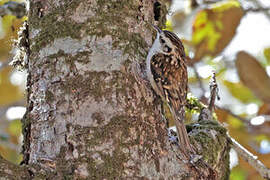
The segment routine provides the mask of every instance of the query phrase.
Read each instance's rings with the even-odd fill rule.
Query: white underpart
[[[157,35],[157,37],[154,42],[148,53],[147,58],[147,75],[148,79],[155,90],[156,87],[155,82],[153,78],[153,76],[151,70],[151,60],[152,56],[158,52],[161,52],[161,48],[162,48],[160,43],[159,40],[159,35]]]
[[[151,69],[151,59],[153,55],[160,52],[164,54],[168,55],[171,53],[167,53],[163,51],[163,48],[159,40],[159,38],[160,34],[157,34],[157,36],[153,44],[148,53],[147,60],[147,75],[148,79],[150,82],[154,90],[156,90],[158,89],[154,80]],[[162,37],[165,41],[166,42],[165,44],[173,49],[171,50],[174,51],[173,45],[171,41],[166,37],[162,34],[163,37]]]

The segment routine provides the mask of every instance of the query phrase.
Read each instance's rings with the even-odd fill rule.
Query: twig
[[[238,143],[235,139],[231,138],[228,133],[228,137],[231,141],[231,145],[234,150],[245,160],[253,167],[255,168],[255,170],[259,172],[259,173],[262,177],[270,180],[270,169],[267,168],[261,161],[257,160],[257,157],[255,156]],[[215,106],[215,101],[217,97],[218,101],[220,98],[218,94],[218,88],[215,75],[215,72],[213,72],[212,79],[210,83],[210,94],[211,94],[210,98],[210,102],[207,110],[205,107],[201,112],[199,116],[199,120],[202,119],[208,119],[212,117],[212,112]],[[241,120],[246,123],[249,123],[249,121],[244,118],[243,118],[232,113],[230,110],[224,109],[227,112],[231,115]]]
[[[0,16],[2,17],[6,15],[13,15],[17,17],[17,18],[21,18],[26,15],[26,8],[25,3],[21,3],[13,1],[10,1],[5,3],[1,6],[0,7]]]
[[[213,72],[212,78],[209,85],[210,87],[210,101],[208,107],[209,108],[203,108],[200,113],[199,117],[199,121],[202,120],[208,120],[212,119],[212,112],[215,106],[215,101],[217,97],[218,101],[220,98],[218,94],[218,87],[216,81],[215,72]]]
[[[199,6],[199,2],[198,4],[197,0],[191,0],[190,5],[192,8],[195,8]]]
[[[208,107],[209,111],[212,112],[215,107],[215,103],[216,97],[218,101],[220,98],[218,94],[218,88],[215,75],[217,74],[214,71],[212,77],[212,78],[210,82],[210,101]]]
[[[246,12],[264,12],[267,11],[265,12],[270,11],[270,8],[269,7],[265,8],[263,7],[259,7],[257,8],[248,8],[243,10]]]
[[[264,165],[261,161],[257,160],[257,157],[255,156],[242,146],[234,139],[232,138],[228,135],[232,143],[232,148],[245,160],[253,167],[256,169],[263,178],[270,179],[270,170],[266,167]],[[213,109],[216,97],[219,99],[219,97],[217,93],[217,89],[218,87],[216,82],[215,73],[213,73],[212,80],[210,83],[210,87],[211,93],[210,102],[208,108],[211,113]],[[242,121],[247,123],[248,121],[243,118],[231,113],[231,111],[226,111],[228,112],[232,115],[238,117],[236,118],[242,119]]]
[[[257,160],[257,156],[255,156],[241,145],[234,139],[230,137],[229,137],[232,142],[232,148],[245,160],[253,167],[254,167],[257,172],[264,178],[266,179],[270,179],[270,169],[264,166],[264,165],[261,161]]]
[[[263,5],[261,4],[262,3],[257,0],[252,0],[258,7],[259,8],[263,8]],[[263,12],[269,19],[270,21],[270,12],[268,11],[263,11]]]
[[[228,135],[228,137],[231,141],[231,145],[234,150],[245,160],[253,167],[255,168],[255,169],[263,178],[270,179],[270,169],[269,169],[266,167],[264,165],[261,161],[257,160],[257,157],[255,156],[250,152],[242,146],[234,139],[232,138]],[[208,108],[208,109],[211,113],[214,107],[216,96],[218,100],[219,99],[218,92],[217,94],[217,89],[218,87],[216,82],[215,73],[213,73],[212,80],[210,83],[210,87],[211,93],[210,102]],[[236,118],[242,118],[235,115],[234,114],[233,115],[238,117]],[[243,122],[248,122],[245,120],[243,120]],[[202,111],[200,115],[203,114]],[[229,112],[231,113],[230,110]]]

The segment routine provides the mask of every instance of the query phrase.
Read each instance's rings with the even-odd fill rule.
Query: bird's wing
[[[186,102],[187,88],[187,71],[184,59],[180,59],[184,57],[177,56],[167,55],[160,53],[153,55],[151,62],[151,69],[153,76],[153,78],[156,84],[158,90],[154,89],[156,90],[158,95],[159,95],[166,101],[176,114],[178,114],[181,109]]]

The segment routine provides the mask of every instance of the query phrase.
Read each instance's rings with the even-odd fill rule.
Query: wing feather
[[[175,112],[177,115],[181,110],[181,108],[185,105],[186,101],[187,87],[187,73],[185,61],[182,56],[177,56],[167,55],[160,53],[153,55],[151,62],[151,69],[153,76],[153,78],[157,86],[157,94],[167,101],[168,103]]]

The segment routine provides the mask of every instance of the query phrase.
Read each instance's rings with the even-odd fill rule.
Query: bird
[[[186,103],[186,100],[188,88],[188,78],[187,73],[186,58],[185,54],[184,47],[180,39],[173,32],[166,30],[162,30],[156,26],[152,25],[157,33],[156,38],[153,43],[148,53],[146,63],[146,71],[147,77],[153,89],[157,95],[161,97],[162,101],[168,105],[176,126],[179,146],[186,152],[193,152],[193,148],[189,141],[187,131],[184,123],[185,117],[185,112],[184,107]]]

